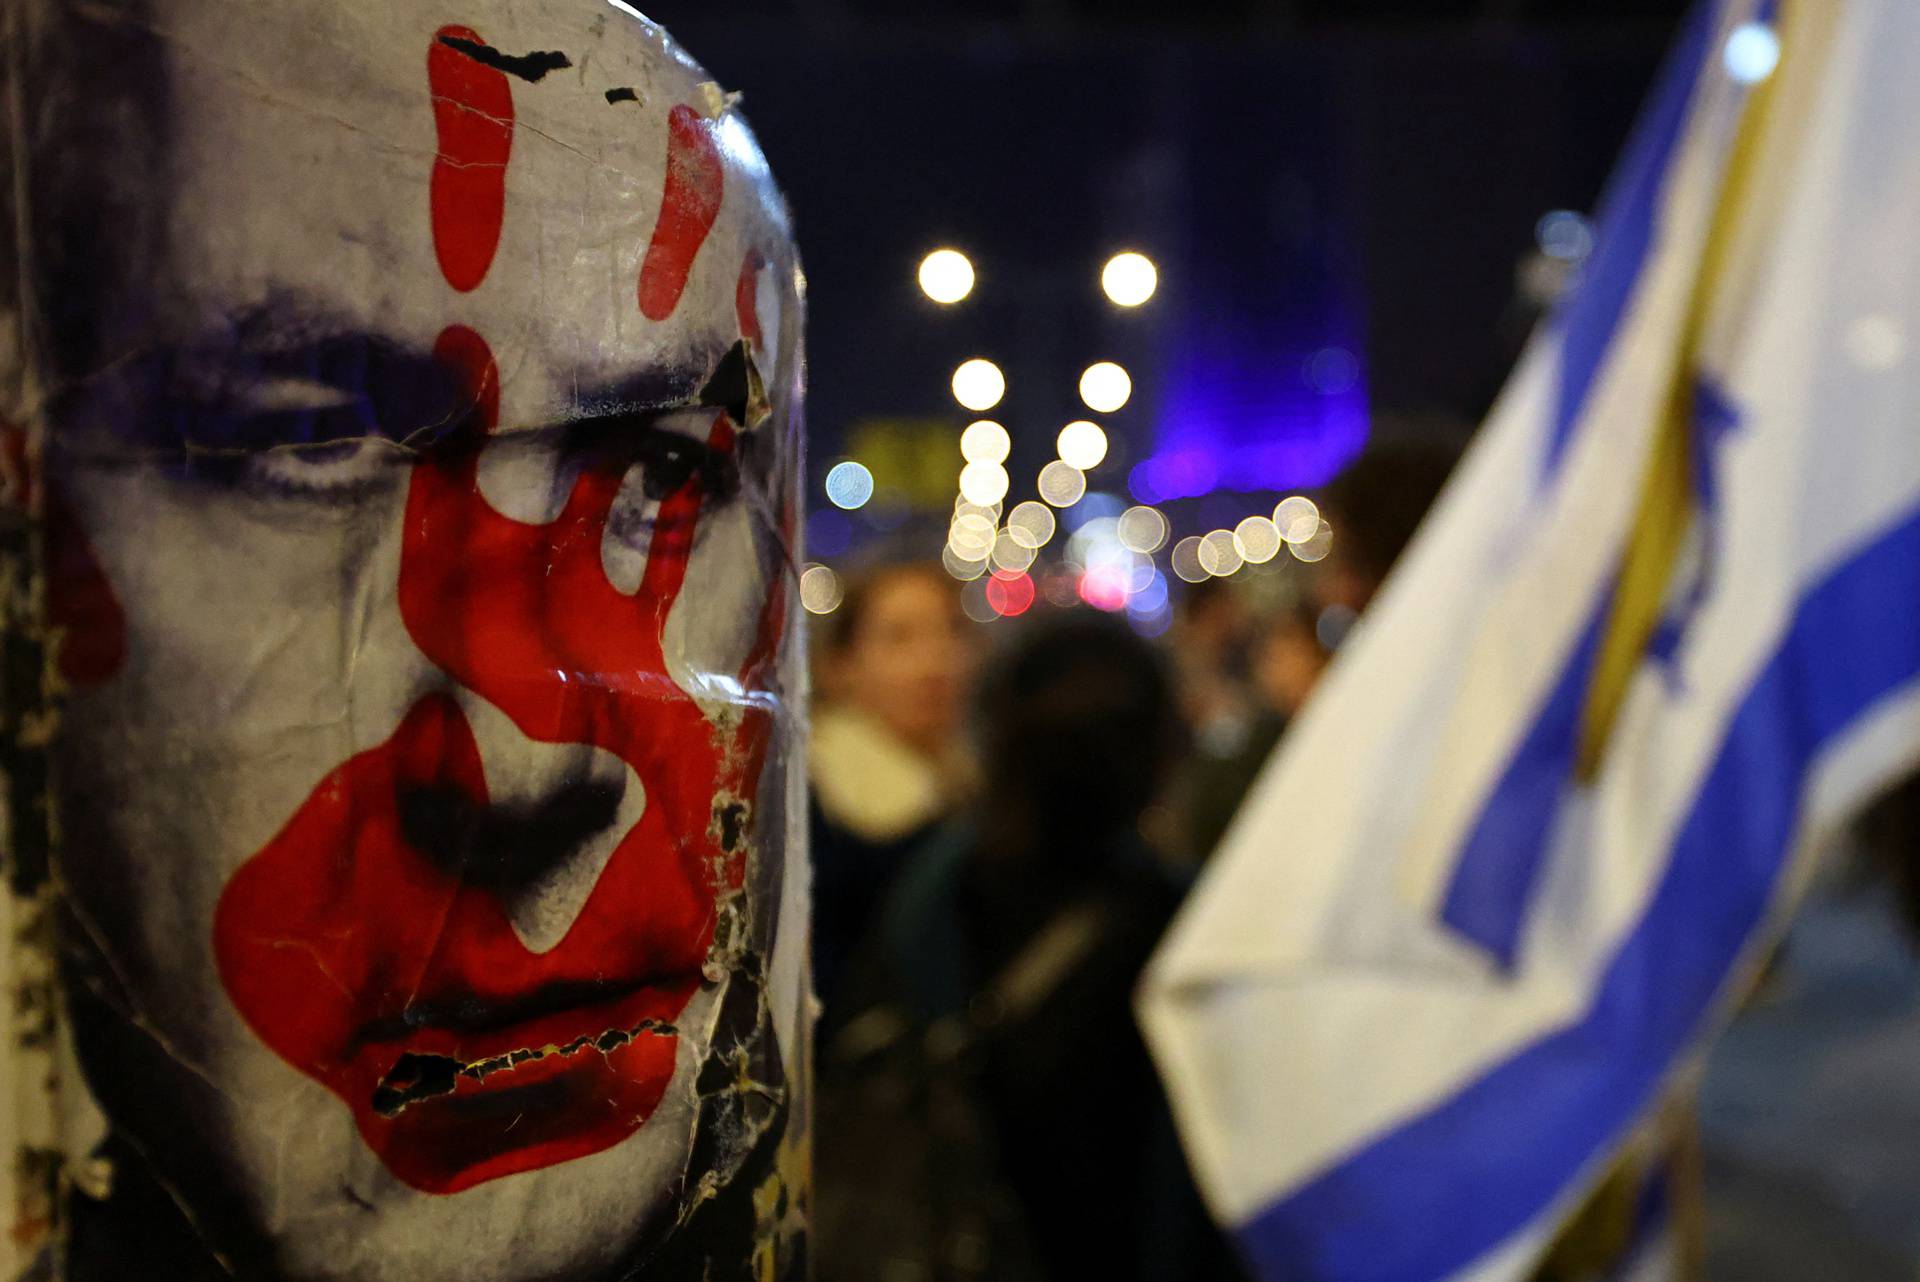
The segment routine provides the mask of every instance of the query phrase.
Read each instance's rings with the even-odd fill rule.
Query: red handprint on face
[[[675,1020],[698,984],[715,932],[718,899],[741,886],[739,810],[760,767],[768,725],[751,709],[732,728],[718,728],[668,676],[661,638],[682,584],[703,499],[695,476],[659,503],[641,586],[630,596],[613,587],[602,564],[602,545],[627,466],[616,458],[586,467],[554,521],[531,525],[500,515],[481,496],[476,469],[486,436],[477,423],[413,470],[404,519],[398,605],[410,636],[454,681],[501,709],[530,740],[601,747],[631,767],[646,793],[640,820],[622,835],[570,928],[549,952],[533,953],[514,931],[505,901],[526,879],[485,863],[489,793],[471,728],[450,694],[421,698],[392,738],[329,774],[278,836],[234,874],[218,907],[215,936],[223,981],[250,1025],[283,1057],[333,1090],[352,1108],[363,1137],[400,1179],[440,1193],[604,1149],[634,1132],[658,1104],[673,1070]],[[497,393],[493,365],[479,336],[458,327],[444,334],[437,353],[469,378],[479,417],[490,422]],[[424,797],[467,820],[434,828],[409,815]],[[733,425],[719,415],[708,445],[729,450]]]
[[[57,665],[63,679],[76,688],[103,684],[117,675],[124,664],[127,640],[125,613],[63,488],[42,475],[38,458],[31,456],[26,429],[0,419],[0,509],[11,508],[23,518],[30,519],[38,504],[44,503],[48,620],[55,628]]]
[[[513,140],[514,110],[510,85],[505,74],[470,57],[459,44],[480,45],[479,34],[464,26],[445,26],[437,32],[428,52],[428,72],[438,144],[430,179],[429,196],[436,254],[443,276],[455,290],[473,291],[485,278],[498,246],[505,214],[505,178]]]
[[[717,219],[724,195],[724,169],[708,123],[691,106],[677,105],[669,114],[668,151],[661,204],[651,241],[642,262],[637,293],[640,310],[649,320],[664,321],[676,310],[697,255]]]
[[[486,502],[478,470],[499,410],[498,370],[481,335],[455,324],[441,333],[434,356],[465,384],[472,417],[412,468],[403,519],[396,601],[408,636],[454,687],[419,698],[387,741],[353,757],[325,777],[277,835],[230,878],[215,913],[215,949],[223,983],[248,1024],[282,1057],[342,1098],[369,1147],[408,1185],[439,1194],[603,1150],[633,1134],[658,1107],[674,1071],[678,1021],[709,963],[724,902],[742,891],[747,814],[770,728],[764,710],[747,706],[711,719],[668,675],[665,624],[681,591],[705,500],[698,471],[658,498],[638,591],[623,594],[608,577],[602,551],[636,453],[613,441],[581,462],[561,512],[542,524],[512,520]],[[469,28],[446,27],[427,58],[440,143],[430,199],[437,262],[449,286],[466,293],[482,284],[498,246],[514,112],[506,78],[461,51],[482,42]],[[626,765],[645,797],[599,869],[570,861],[621,814],[619,790],[585,776],[552,778],[532,813],[491,796],[482,752],[455,688],[496,707],[528,741],[600,750]],[[671,112],[663,204],[641,274],[640,307],[655,321],[671,315],[721,203],[721,166],[705,121],[683,106]],[[514,910],[557,874],[591,882],[556,942],[537,951],[516,931]],[[743,681],[772,653],[779,593],[763,614]],[[717,412],[705,447],[731,454],[735,424]],[[749,270],[734,299],[744,329],[753,313]]]

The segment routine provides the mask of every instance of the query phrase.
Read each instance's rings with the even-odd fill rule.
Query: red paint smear
[[[124,612],[72,508],[57,488],[48,488],[46,510],[49,617],[59,632],[58,667],[61,675],[71,686],[86,687],[104,684],[120,671],[127,653],[127,630]]]
[[[456,373],[472,404],[471,416],[461,430],[482,435],[491,433],[498,424],[500,389],[499,374],[489,346],[481,335],[463,324],[445,327],[436,340],[433,355],[439,365]]]
[[[627,464],[617,458],[585,470],[556,520],[532,525],[500,515],[480,495],[476,466],[497,405],[498,374],[484,340],[461,326],[443,332],[435,353],[461,372],[478,410],[456,436],[414,467],[407,500],[398,591],[402,619],[420,650],[459,683],[502,710],[532,740],[601,746],[632,766],[646,793],[641,820],[621,838],[566,937],[544,955],[525,949],[495,893],[464,881],[411,844],[401,823],[401,799],[415,789],[450,790],[482,807],[488,795],[477,744],[457,701],[443,692],[420,698],[391,738],[331,771],[277,836],[233,875],[216,910],[215,945],[222,979],[243,1016],[270,1047],[348,1103],[363,1138],[394,1174],[418,1190],[449,1194],[490,1179],[599,1152],[632,1135],[657,1106],[673,1072],[676,1036],[650,1032],[606,1055],[593,1048],[530,1062],[383,1118],[371,1105],[374,1088],[406,1051],[471,1061],[678,1016],[695,989],[715,931],[717,894],[743,884],[744,856],[720,849],[711,833],[717,796],[751,797],[770,724],[756,709],[737,730],[718,731],[666,674],[662,627],[683,582],[701,504],[697,478],[661,502],[640,589],[622,595],[605,576],[600,546]],[[475,1031],[434,1011],[520,1011],[508,1026]],[[733,429],[721,414],[709,442],[728,449]],[[525,1015],[543,993],[579,995]]]
[[[127,632],[124,612],[72,507],[57,487],[45,488],[46,554],[48,617],[57,634],[57,668],[70,687],[99,686],[114,677],[125,663]],[[37,460],[30,455],[28,433],[16,424],[0,422],[0,504],[30,515],[40,494]]]
[[[512,144],[514,110],[508,76],[441,42],[445,36],[484,44],[471,28],[450,25],[439,29],[426,58],[439,147],[430,178],[430,204],[435,250],[442,273],[451,287],[464,292],[476,288],[485,277],[497,250],[504,217],[506,168]]]
[[[718,217],[723,197],[723,166],[708,123],[692,108],[682,103],[670,111],[666,175],[660,212],[640,271],[638,293],[640,311],[650,320],[665,321],[678,306],[696,256]]]
[[[765,260],[758,250],[748,250],[736,286],[736,310],[740,334],[757,345],[764,341],[761,325],[757,313],[757,294],[758,274],[766,265]]]
[[[624,1050],[625,1062],[592,1049],[538,1061],[479,1083],[460,1078],[453,1095],[419,1102],[389,1119],[372,1108],[373,1091],[404,1053],[447,1056],[465,1063],[675,1017],[698,982],[702,909],[684,892],[650,910],[617,944],[594,951],[566,944],[542,958],[526,953],[494,896],[459,882],[413,848],[402,831],[400,801],[406,789],[449,787],[483,805],[487,795],[477,744],[457,702],[444,692],[420,699],[392,738],[329,773],[282,831],[231,878],[215,913],[214,935],[221,978],[235,1004],[272,1050],[332,1090],[351,1108],[361,1136],[395,1176],[424,1192],[451,1193],[497,1177],[596,1152],[625,1138],[659,1103],[673,1071],[674,1037],[644,1034]],[[617,974],[623,984],[604,1001],[502,1022],[484,1031],[408,1026],[408,1009],[508,1009],[550,987],[590,986]],[[487,1109],[488,1096],[540,1087],[538,1107]]]

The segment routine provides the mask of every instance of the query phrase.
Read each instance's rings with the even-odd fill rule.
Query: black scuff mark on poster
[[[531,83],[537,83],[551,72],[572,67],[572,61],[565,53],[555,50],[534,51],[523,55],[507,54],[482,42],[451,35],[439,36],[440,43],[461,53],[484,65]]]

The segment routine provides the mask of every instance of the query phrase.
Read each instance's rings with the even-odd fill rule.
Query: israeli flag
[[[1920,762],[1920,5],[1912,0],[1719,0],[1692,16],[1609,189],[1582,284],[1536,338],[1430,519],[1262,778],[1144,979],[1141,1014],[1208,1200],[1266,1279],[1522,1279],[1554,1232],[1716,1030],[1776,934],[1816,853],[1873,793]]]

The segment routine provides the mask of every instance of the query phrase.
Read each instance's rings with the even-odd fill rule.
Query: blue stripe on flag
[[[1502,968],[1512,967],[1532,890],[1552,839],[1552,827],[1572,775],[1593,668],[1616,585],[1610,580],[1600,593],[1573,656],[1483,806],[1460,851],[1440,914],[1446,924],[1487,950]],[[1692,619],[1710,592],[1717,559],[1719,512],[1717,476],[1719,445],[1741,422],[1736,407],[1714,383],[1703,379],[1695,385],[1692,441],[1695,494],[1702,542],[1701,560],[1676,607],[1660,621],[1646,647],[1674,675],[1680,649]]]
[[[1701,0],[1692,8],[1674,49],[1663,68],[1650,105],[1636,126],[1604,198],[1597,222],[1594,251],[1584,267],[1581,283],[1557,319],[1563,333],[1560,356],[1559,389],[1542,467],[1542,483],[1552,478],[1583,411],[1588,393],[1638,281],[1652,245],[1659,202],[1674,151],[1683,132],[1695,83],[1717,26],[1716,4]]]
[[[1522,740],[1489,796],[1462,846],[1441,910],[1441,921],[1488,950],[1503,968],[1512,965],[1530,897],[1571,777],[1592,670],[1612,598],[1612,580],[1601,593],[1572,656],[1526,737]]]
[[[1915,513],[1846,561],[1804,596],[1784,637],[1736,712],[1670,854],[1666,871],[1642,919],[1603,974],[1587,1013],[1572,1025],[1533,1043],[1421,1116],[1374,1140],[1243,1225],[1241,1246],[1265,1277],[1414,1282],[1445,1277],[1491,1250],[1529,1223],[1646,1106],[1664,1070],[1684,1048],[1766,910],[1798,825],[1804,775],[1819,753],[1877,702],[1920,677],[1920,611],[1903,607],[1920,597],[1920,513]]]

